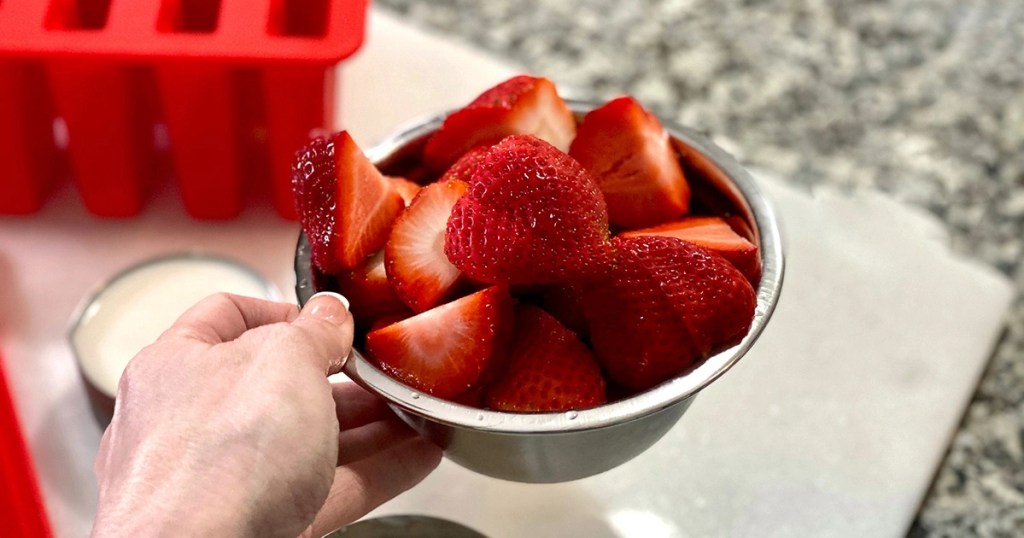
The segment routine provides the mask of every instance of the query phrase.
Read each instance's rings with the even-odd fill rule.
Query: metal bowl
[[[662,120],[685,164],[698,168],[710,187],[727,200],[751,226],[760,247],[763,274],[757,289],[757,303],[752,327],[740,343],[708,358],[705,362],[682,375],[634,396],[588,410],[537,414],[517,414],[472,408],[423,394],[391,378],[369,363],[356,349],[343,370],[355,382],[386,399],[400,418],[444,449],[447,458],[467,468],[492,477],[521,482],[548,483],[575,480],[606,471],[627,462],[654,444],[675,424],[701,390],[723,374],[750,349],[767,324],[779,298],[783,277],[783,254],[776,217],[767,199],[747,172],[731,156],[694,131]],[[443,123],[444,113],[400,130],[397,134],[367,152],[369,158],[383,170],[414,158],[428,136]],[[300,236],[295,259],[297,296],[302,304],[319,288],[311,267],[309,243],[304,236]],[[580,117],[600,104],[568,100],[569,107]]]

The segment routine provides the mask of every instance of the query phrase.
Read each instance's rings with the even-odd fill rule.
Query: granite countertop
[[[747,163],[801,185],[829,184],[846,188],[872,187],[936,214],[951,229],[953,250],[992,264],[1016,282],[1019,291],[1005,332],[911,531],[910,536],[1016,536],[1024,527],[1024,251],[1024,21],[1024,5],[1017,0],[894,0],[890,2],[793,2],[785,0],[718,0],[612,1],[525,0],[518,2],[379,0],[375,3],[429,29],[459,38],[553,78],[559,85],[603,96],[631,93],[663,115],[710,133]]]

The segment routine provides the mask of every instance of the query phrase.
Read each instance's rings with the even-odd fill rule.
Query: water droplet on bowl
[[[578,412],[576,411],[567,411],[566,416],[569,420],[573,420],[577,418],[578,416]]]
[[[418,399],[420,398],[420,394],[416,392],[414,392],[410,394],[410,397],[413,399]]]

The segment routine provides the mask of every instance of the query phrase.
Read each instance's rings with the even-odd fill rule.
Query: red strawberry
[[[735,266],[752,284],[759,281],[761,270],[757,247],[735,231],[726,221],[719,217],[689,217],[678,221],[650,228],[622,233],[620,237],[631,237],[650,235],[673,237],[691,242],[716,252]]]
[[[688,211],[690,190],[667,133],[658,119],[629,96],[613,100],[587,114],[580,125],[568,152],[591,173],[604,195],[612,225],[627,229],[646,227],[676,219]]]
[[[392,186],[401,197],[405,205],[408,206],[421,188],[420,185],[403,177],[391,176],[384,176],[390,181]]]
[[[691,243],[660,235],[613,239],[617,260],[614,271],[606,281],[589,286],[582,297],[595,353],[613,380],[635,390],[646,389],[682,373],[710,353],[737,343],[747,333],[753,318],[756,298],[752,287],[739,271],[717,254]]]
[[[589,408],[606,403],[605,383],[598,364],[589,350],[572,332],[547,313],[536,307],[523,305],[516,310],[513,345],[504,368],[487,391],[486,406],[499,411],[524,412],[549,412]]]
[[[441,179],[442,181],[451,179],[463,181],[468,183],[471,179],[473,174],[477,168],[483,161],[489,150],[490,146],[476,146],[465,153],[445,172]]]
[[[397,219],[385,248],[385,260],[388,278],[400,299],[416,312],[422,312],[434,306],[450,295],[460,282],[461,271],[447,259],[444,251],[445,231],[452,208],[468,189],[465,182],[454,180],[434,183],[423,188],[405,212]]]
[[[424,149],[423,158],[428,167],[438,171],[444,170],[470,149],[479,145],[490,145],[511,134],[532,134],[566,151],[576,133],[576,121],[571,111],[560,97],[554,84],[549,79],[521,75],[512,78],[486,91],[464,108],[449,115],[439,129],[428,141]]]
[[[352,313],[357,323],[365,327],[375,323],[378,318],[406,311],[406,306],[395,293],[386,275],[383,251],[380,251],[366,260],[364,264],[353,270],[338,275],[337,286],[340,292],[350,300]]]
[[[292,185],[295,198],[296,210],[303,230],[310,242],[312,263],[324,273],[337,273],[340,269],[333,252],[335,216],[326,208],[336,205],[336,179],[333,144],[325,138],[315,138],[298,153],[292,167]]]
[[[381,248],[386,240],[392,223],[404,206],[400,196],[366,157],[346,132],[339,132],[329,140],[321,138],[315,139],[298,155],[292,171],[292,180],[300,222],[311,243],[313,263],[327,274],[358,267],[371,254]]]
[[[470,277],[480,282],[504,284],[545,283],[592,279],[603,275],[607,270],[610,257],[606,208],[599,191],[585,170],[569,156],[547,143],[529,135],[513,135],[491,147],[471,178],[469,192],[453,207],[445,238],[445,252],[452,263]]]
[[[507,348],[513,322],[513,311],[511,299],[505,287],[492,287],[371,332],[367,335],[366,346],[367,354],[383,371],[409,386],[441,398],[450,399],[468,391],[478,383],[485,372],[494,368],[494,364],[501,361]]]

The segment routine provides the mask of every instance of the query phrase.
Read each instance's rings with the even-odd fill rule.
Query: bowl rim
[[[697,132],[659,117],[676,145],[695,150],[720,170],[735,189],[741,208],[753,216],[760,245],[762,276],[756,291],[757,300],[753,322],[747,334],[739,343],[712,356],[688,372],[634,396],[593,408],[574,411],[520,414],[473,408],[431,396],[394,380],[371,364],[359,351],[354,349],[342,370],[350,379],[405,411],[436,423],[458,428],[508,435],[567,433],[604,428],[640,419],[691,398],[721,376],[743,357],[762,333],[776,306],[781,292],[784,272],[784,254],[776,214],[769,201],[748,172],[730,155]],[[437,129],[450,111],[405,125],[365,153],[378,166],[409,144],[422,139]],[[308,243],[304,235],[300,233],[295,262],[297,292],[301,304],[314,293]],[[566,102],[578,117],[604,103],[566,98]]]

